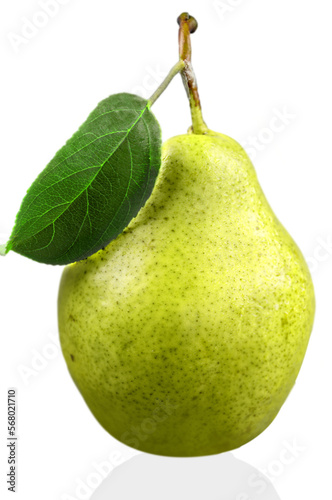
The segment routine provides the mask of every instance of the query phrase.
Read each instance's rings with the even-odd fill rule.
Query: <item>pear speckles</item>
[[[151,197],[123,233],[103,250],[83,261],[69,266],[64,270],[59,293],[59,326],[62,349],[72,376],[96,418],[116,438],[140,450],[164,455],[193,456],[217,453],[241,446],[263,431],[275,417],[293,385],[302,362],[310,335],[314,312],[314,295],[310,275],[299,249],[273,214],[260,188],[253,168],[244,150],[232,139],[210,131],[208,135],[189,134],[172,138],[164,144],[162,167]]]

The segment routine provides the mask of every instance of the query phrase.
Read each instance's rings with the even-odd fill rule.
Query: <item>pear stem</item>
[[[177,20],[179,27],[179,52],[180,58],[184,63],[184,67],[181,72],[182,79],[189,99],[192,119],[192,132],[196,134],[207,134],[208,128],[203,119],[200,100],[198,90],[197,83],[191,60],[191,43],[190,34],[195,32],[198,26],[196,19],[185,12],[180,15]]]
[[[148,107],[152,106],[154,103],[160,96],[175,76],[184,69],[185,65],[184,61],[180,59],[171,69],[166,77],[161,84],[148,100]]]

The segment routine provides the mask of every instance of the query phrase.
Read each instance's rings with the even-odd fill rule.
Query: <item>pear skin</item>
[[[141,451],[168,456],[198,456],[214,454],[234,449],[255,438],[273,421],[293,386],[303,361],[313,324],[315,305],[313,285],[306,263],[299,249],[272,211],[261,189],[251,162],[244,150],[235,140],[210,130],[205,135],[187,134],[169,139],[163,146],[162,167],[151,197],[125,230],[105,248],[85,260],[67,266],[64,270],[59,290],[58,311],[61,346],[70,374],[96,419],[115,438]]]

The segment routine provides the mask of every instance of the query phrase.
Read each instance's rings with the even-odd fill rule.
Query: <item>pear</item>
[[[234,139],[209,130],[203,134],[190,133],[171,138],[163,146],[162,167],[151,197],[125,230],[105,248],[85,260],[66,266],[61,280],[58,305],[61,346],[70,374],[95,417],[110,434],[120,441],[141,451],[168,456],[199,456],[220,453],[239,447],[256,437],[273,421],[294,385],[305,354],[313,323],[315,304],[313,285],[306,263],[299,249],[272,211],[258,182],[252,163],[243,148]]]

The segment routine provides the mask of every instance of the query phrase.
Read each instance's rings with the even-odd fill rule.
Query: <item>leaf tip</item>
[[[6,256],[12,248],[13,247],[10,237],[9,239],[8,237],[7,242],[3,243],[7,239],[3,238],[0,238],[0,256]],[[4,236],[3,234],[2,236]]]
[[[5,244],[0,244],[0,256],[4,256],[8,253],[7,250],[7,243]]]

